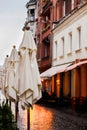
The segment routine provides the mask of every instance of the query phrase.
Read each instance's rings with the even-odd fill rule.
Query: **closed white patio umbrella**
[[[8,98],[12,101],[16,101],[17,99],[16,92],[15,87],[16,89],[15,82],[15,78],[16,72],[17,64],[19,60],[18,55],[18,53],[15,46],[14,45],[10,55],[8,62],[9,66],[7,70],[7,79],[6,83],[7,81],[6,86],[7,87],[6,94],[7,98]]]
[[[9,61],[8,63],[9,59],[9,56],[7,54],[3,65],[3,73],[4,77],[3,75],[4,84],[3,89],[5,90],[3,90],[5,94],[6,98],[7,96],[7,76],[9,65]]]
[[[7,54],[3,65],[3,69],[4,71],[8,69],[9,63],[8,65],[9,57]]]
[[[42,84],[41,83],[40,76],[37,63],[36,58],[36,51],[37,51],[35,43],[31,32],[27,26],[26,30],[24,30],[24,33],[22,41],[19,47],[20,57],[20,59],[17,71],[19,73],[16,73],[16,83],[18,87],[17,86],[19,93],[19,100],[21,105],[23,109],[27,109],[27,124],[28,130],[30,130],[30,113],[29,115],[30,111],[30,106],[34,106],[32,105],[37,102],[42,96],[41,91]]]
[[[26,103],[28,105],[32,105],[40,99],[42,95],[41,94],[41,85],[42,87],[41,83],[38,67],[36,59],[36,51],[37,51],[35,43],[32,35],[30,30],[27,30],[30,28],[27,28],[24,32],[24,34],[22,42],[20,45],[19,49],[20,53],[20,57],[19,70],[19,85],[20,83],[19,87],[20,87],[19,91],[20,95],[20,100],[21,98],[23,102],[22,102],[25,107],[26,107]]]
[[[5,75],[4,77],[3,67],[0,67],[0,106],[2,106],[2,104],[6,103],[6,99],[4,95],[4,81],[5,77],[4,79]]]

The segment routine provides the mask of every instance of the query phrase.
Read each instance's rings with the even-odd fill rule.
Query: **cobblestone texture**
[[[33,115],[34,116],[32,121],[31,122],[31,130],[87,130],[87,120],[86,116],[84,117],[83,115],[79,114],[76,113],[71,110],[67,110],[63,109],[65,110],[61,109],[63,110],[60,109],[50,108],[36,105],[35,109],[34,107],[34,112],[39,113],[35,115],[37,116]],[[39,108],[39,112],[37,111]],[[38,108],[36,107],[38,106]]]

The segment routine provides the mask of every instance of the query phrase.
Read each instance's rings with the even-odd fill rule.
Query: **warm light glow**
[[[41,82],[44,82],[44,80],[45,79],[41,78]]]
[[[57,84],[60,84],[60,80],[58,78],[56,81]]]
[[[45,108],[43,107],[38,106],[40,105],[34,105],[33,111],[32,109],[30,112],[30,119],[31,129],[33,129],[33,124],[35,129],[35,124],[36,126],[36,130],[45,130],[46,128],[45,127],[51,128],[48,126],[53,126],[51,125],[52,123],[52,118],[53,120],[52,116],[52,112],[51,112]]]
[[[34,105],[33,109],[30,109],[30,129],[33,130],[33,129],[38,130],[45,130],[49,128],[50,129],[52,129],[52,125],[53,117],[52,112],[48,109],[45,108],[47,107],[42,107],[38,105]],[[27,124],[27,120],[26,122],[27,118],[27,111],[26,110],[21,113],[22,119],[21,117],[22,129],[23,127],[24,126],[25,126],[25,130],[26,130]]]

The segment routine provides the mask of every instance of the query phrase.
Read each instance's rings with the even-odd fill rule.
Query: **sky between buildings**
[[[30,1],[28,0],[0,0],[0,65],[3,65],[5,58],[8,53],[9,56],[12,49],[13,45],[16,45],[17,49],[18,48],[22,40],[23,35],[24,31],[23,33],[22,28],[23,28],[27,15],[26,3]]]

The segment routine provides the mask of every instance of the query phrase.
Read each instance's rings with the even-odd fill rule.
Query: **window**
[[[63,4],[63,16],[65,16],[65,11],[66,5],[66,1],[64,1]]]
[[[84,31],[85,29],[85,36],[84,34],[85,38],[86,47],[87,49],[87,23],[86,23],[85,27]]]
[[[57,59],[57,41],[54,42],[53,51],[53,60]]]
[[[40,59],[40,43],[38,41],[37,46],[37,58]]]
[[[33,26],[34,24],[34,22],[30,22],[30,26]]]
[[[78,27],[77,30],[77,44],[79,50],[81,47],[81,27]]]
[[[50,49],[50,45],[44,44],[44,57],[48,57],[49,55]]]
[[[44,52],[44,56],[47,57],[47,46],[45,46]]]
[[[81,50],[81,27],[78,27],[76,31],[76,39],[75,48],[76,53],[77,52]]]
[[[68,47],[68,54],[72,52],[72,32],[69,33],[69,34]]]
[[[60,57],[63,57],[64,55],[64,37],[62,37],[60,43],[60,49],[59,47],[60,51]]]
[[[72,11],[74,8],[74,0],[72,0]]]
[[[29,13],[30,21],[33,21],[35,17],[35,9],[30,9],[30,15]]]

